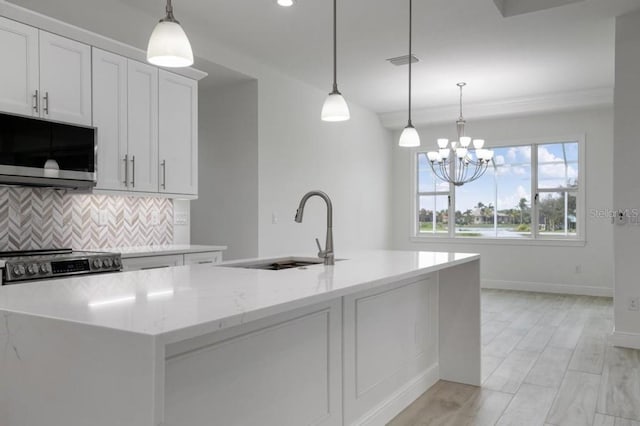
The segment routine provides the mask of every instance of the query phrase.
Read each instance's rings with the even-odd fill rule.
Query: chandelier
[[[438,179],[459,186],[477,179],[481,177],[486,171],[493,157],[493,151],[483,148],[485,141],[482,139],[472,139],[465,135],[465,122],[462,109],[462,90],[466,83],[462,82],[457,84],[460,91],[460,115],[456,123],[458,140],[449,142],[449,140],[444,138],[437,139],[438,151],[432,151],[427,153],[427,157],[434,173]]]

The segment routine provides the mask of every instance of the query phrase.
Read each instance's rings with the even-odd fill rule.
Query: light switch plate
[[[182,212],[178,212],[174,213],[174,225],[187,225],[188,223],[189,217],[188,213]]]

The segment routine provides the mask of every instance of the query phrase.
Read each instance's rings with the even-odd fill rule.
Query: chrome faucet
[[[317,238],[315,240],[319,250],[318,257],[323,258],[325,265],[334,265],[335,261],[334,254],[332,227],[332,203],[328,195],[321,191],[310,191],[303,196],[300,202],[295,218],[296,222],[301,223],[303,218],[304,208],[307,201],[313,196],[317,196],[323,199],[327,205],[327,225],[325,249],[323,250]]]

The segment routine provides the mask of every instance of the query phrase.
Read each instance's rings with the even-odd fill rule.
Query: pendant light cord
[[[408,87],[409,91],[408,98],[408,125],[412,125],[411,116],[411,107],[412,85],[412,0],[409,0],[409,59],[408,57],[409,63],[409,76]]]
[[[173,14],[173,10],[171,0],[167,0],[166,9],[166,17],[161,21],[172,22],[178,22],[175,18]]]
[[[337,20],[337,0],[333,0],[333,60],[334,64],[333,69],[333,93],[338,93],[337,80]]]
[[[463,102],[462,93],[463,87],[467,84],[465,83],[459,83],[456,85],[458,85],[460,92],[460,98],[459,102],[460,106],[460,115],[459,119],[462,120],[463,120]]]

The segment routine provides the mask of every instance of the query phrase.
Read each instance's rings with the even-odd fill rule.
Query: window
[[[440,181],[433,175],[425,152],[417,152],[416,235],[463,238],[522,239],[574,239],[583,238],[583,187],[580,183],[583,141],[575,140],[494,147],[494,157],[485,174],[476,181],[457,187]]]

